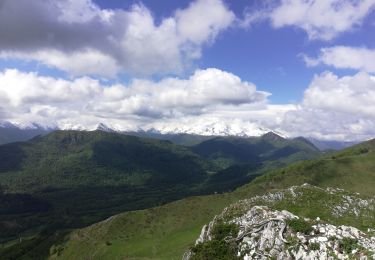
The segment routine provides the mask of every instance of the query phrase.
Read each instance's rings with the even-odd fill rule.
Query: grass
[[[91,252],[100,258],[109,259],[122,259],[128,257],[143,259],[151,258],[154,259],[180,259],[187,246],[192,245],[200,231],[202,226],[212,218],[212,214],[218,214],[224,206],[234,202],[234,198],[225,194],[226,195],[216,195],[201,197],[193,197],[152,209],[125,213],[117,216],[107,222],[102,222],[98,224],[72,233],[69,237],[69,245],[63,252],[62,259],[70,259],[76,257],[83,259],[88,259],[93,255],[86,252]],[[111,240],[112,246],[104,246],[104,241]],[[84,251],[80,250],[82,241],[86,247]]]

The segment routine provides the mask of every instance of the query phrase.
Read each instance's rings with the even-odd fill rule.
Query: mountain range
[[[0,144],[22,141],[26,141],[38,135],[44,135],[56,130],[69,130],[92,131],[98,130],[108,132],[115,132],[142,137],[146,137],[171,141],[176,144],[185,145],[193,145],[215,137],[223,137],[227,136],[248,138],[249,137],[258,137],[270,132],[273,132],[280,136],[287,138],[286,136],[273,130],[254,125],[243,127],[239,127],[236,125],[227,125],[216,122],[209,122],[205,125],[195,126],[172,127],[148,128],[144,129],[140,128],[133,130],[124,130],[113,126],[109,126],[101,123],[91,128],[87,128],[79,126],[69,125],[60,128],[56,126],[53,127],[36,124],[31,124],[23,125],[6,122],[0,122]],[[322,151],[327,150],[338,150],[343,149],[358,143],[359,142],[349,142],[333,140],[321,140],[308,137],[307,139]]]

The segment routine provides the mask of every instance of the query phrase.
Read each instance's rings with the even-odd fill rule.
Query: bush
[[[232,237],[236,237],[240,229],[234,224],[229,224],[221,221],[217,223],[213,226],[212,233],[212,240],[201,243],[191,248],[191,251],[193,254],[191,259],[208,260],[214,259],[221,260],[227,260],[238,259],[236,252],[236,245],[225,242],[225,238],[229,236]]]
[[[358,248],[358,241],[356,239],[344,237],[339,243],[339,246],[342,251],[348,254],[349,254],[354,250]]]
[[[287,220],[287,223],[290,228],[295,232],[299,232],[305,234],[310,234],[313,230],[311,225],[307,222],[302,219],[290,219],[292,220]]]
[[[237,259],[235,247],[228,244],[224,241],[215,240],[211,240],[197,245],[190,250],[193,254],[191,258],[193,260],[213,260],[211,259],[220,260],[228,260]]]
[[[309,244],[309,250],[315,251],[316,250],[320,250],[320,244],[318,243],[313,243]]]
[[[224,240],[227,236],[236,237],[239,231],[239,229],[236,224],[230,223],[232,224],[221,222],[215,224],[212,231],[212,235],[215,240]]]

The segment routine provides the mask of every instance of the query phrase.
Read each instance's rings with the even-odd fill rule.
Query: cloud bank
[[[1,119],[9,121],[17,121],[24,124],[35,122],[47,125],[54,124],[62,128],[68,128],[72,126],[78,126],[84,128],[93,128],[99,123],[104,123],[115,126],[120,130],[135,129],[143,125],[152,124],[158,121],[169,121],[178,120],[185,117],[199,117],[205,114],[209,114],[221,109],[225,111],[232,110],[246,106],[247,111],[263,109],[267,104],[268,93],[257,90],[254,84],[243,81],[238,77],[230,73],[216,69],[198,70],[187,79],[175,78],[166,78],[156,82],[148,80],[135,79],[127,86],[121,84],[106,86],[101,85],[99,81],[88,77],[82,77],[71,80],[56,79],[52,77],[41,76],[36,73],[27,73],[12,69],[0,73],[0,94],[1,100],[0,109],[8,112]]]

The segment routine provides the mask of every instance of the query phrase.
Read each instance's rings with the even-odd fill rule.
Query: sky
[[[375,0],[163,0],[130,0],[0,0],[0,122],[10,122],[24,126],[34,124],[65,129],[95,129],[100,122],[116,130],[155,129],[162,132],[219,133],[255,135],[271,130],[290,137],[303,136],[326,140],[360,141],[375,137]]]

